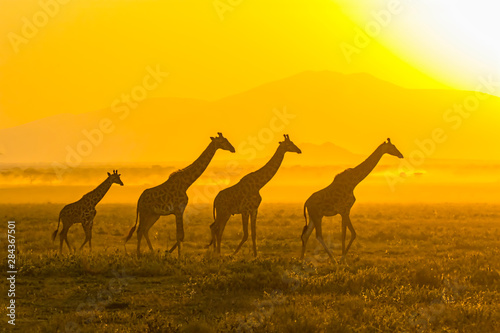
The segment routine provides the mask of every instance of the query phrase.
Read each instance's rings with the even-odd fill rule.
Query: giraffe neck
[[[112,183],[109,177],[96,188],[84,196],[89,202],[89,203],[95,207],[102,199],[111,187]]]
[[[368,158],[356,167],[352,169],[352,176],[354,187],[367,177],[379,162],[384,153],[382,149],[382,145],[380,145]]]
[[[182,179],[182,183],[184,184],[186,189],[190,187],[202,174],[206,169],[211,161],[217,150],[217,148],[212,141],[208,146],[196,160],[192,164],[185,168],[179,171],[179,175]]]
[[[248,178],[252,179],[252,183],[258,188],[256,189],[261,189],[265,185],[272,179],[278,170],[283,160],[285,153],[285,151],[279,146],[275,153],[272,157],[263,167],[247,176]]]

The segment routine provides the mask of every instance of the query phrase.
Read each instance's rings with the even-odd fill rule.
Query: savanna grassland
[[[237,215],[229,221],[223,240],[221,258],[213,258],[205,248],[209,241],[209,225],[212,221],[210,205],[190,205],[186,211],[184,253],[181,259],[164,251],[175,243],[175,225],[173,217],[162,217],[149,232],[156,252],[150,253],[143,241],[144,257],[135,258],[136,235],[127,244],[128,255],[124,250],[122,239],[135,221],[135,205],[98,205],[93,234],[93,251],[89,255],[87,246],[81,253],[69,254],[66,246],[62,256],[57,253],[59,237],[53,244],[50,237],[57,225],[57,216],[63,205],[53,204],[27,205],[0,205],[3,220],[2,258],[6,258],[5,232],[7,219],[15,217],[18,250],[17,301],[17,330],[28,332],[306,332],[499,332],[500,313],[500,205],[421,204],[417,205],[356,204],[351,215],[358,236],[345,261],[340,261],[340,218],[325,218],[323,224],[325,240],[339,261],[332,264],[315,238],[311,236],[305,262],[298,260],[301,244],[300,235],[304,222],[301,204],[265,204],[261,206],[257,228],[259,258],[252,258],[250,238],[236,257],[229,256],[241,239],[241,219]],[[69,241],[78,248],[84,239],[81,226],[76,224],[70,231]],[[1,307],[2,327],[6,327],[6,306]],[[6,295],[7,283],[1,283],[1,295]]]

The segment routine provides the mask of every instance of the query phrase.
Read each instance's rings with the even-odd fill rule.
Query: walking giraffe
[[[92,191],[86,194],[79,200],[73,203],[66,205],[61,211],[59,215],[59,220],[57,229],[52,233],[52,241],[54,241],[58,233],[60,222],[63,221],[63,228],[60,234],[60,252],[62,255],[62,247],[65,240],[70,251],[71,251],[71,247],[67,237],[68,229],[74,224],[81,223],[85,234],[85,239],[79,250],[81,250],[88,241],[90,250],[92,250],[91,242],[92,234],[93,221],[96,214],[96,206],[106,194],[113,183],[123,186],[123,182],[121,180],[117,170],[113,170],[113,174],[107,173],[108,178]]]
[[[382,143],[367,159],[356,167],[347,169],[335,177],[331,185],[311,195],[304,205],[304,215],[306,223],[301,236],[302,242],[302,248],[301,259],[303,259],[305,253],[307,241],[315,227],[317,239],[324,248],[332,261],[334,260],[331,252],[324,242],[322,235],[322,218],[325,216],[333,216],[340,214],[342,218],[342,256],[344,258],[353,242],[356,237],[356,233],[352,225],[350,218],[350,210],[356,200],[353,193],[354,189],[362,180],[366,178],[378,163],[383,155],[387,154],[402,158],[404,157],[388,138],[386,142]],[[350,228],[351,238],[347,247],[345,249],[346,228]],[[306,209],[308,211],[310,221],[308,226],[307,221]]]
[[[125,239],[125,243],[131,238],[139,222],[137,230],[137,256],[140,257],[140,246],[143,235],[151,251],[154,251],[148,234],[150,229],[160,217],[172,214],[176,216],[176,242],[169,252],[173,252],[177,246],[179,258],[181,254],[181,243],[184,239],[183,218],[183,214],[188,202],[187,190],[201,175],[207,167],[218,149],[227,150],[234,153],[235,149],[220,132],[217,137],[211,137],[211,142],[199,157],[192,164],[185,168],[172,173],[169,177],[167,181],[160,185],[146,190],[142,193],[138,201],[137,208],[136,222]]]
[[[232,214],[242,214],[243,232],[243,238],[235,251],[233,255],[237,253],[248,238],[248,220],[251,219],[251,227],[253,247],[253,254],[257,257],[256,240],[256,224],[258,208],[262,199],[259,193],[260,189],[271,180],[278,170],[282,162],[286,152],[294,152],[300,154],[301,150],[290,140],[288,135],[284,135],[285,140],[280,143],[275,153],[268,163],[260,169],[245,176],[235,185],[219,192],[214,201],[213,209],[214,223],[210,226],[212,235],[212,239],[209,246],[213,244],[214,252],[220,255],[222,235],[227,222]]]

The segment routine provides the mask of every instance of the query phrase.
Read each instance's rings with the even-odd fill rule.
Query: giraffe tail
[[[130,230],[127,236],[125,237],[124,242],[125,243],[127,243],[130,238],[131,238],[136,229],[138,221],[139,215],[139,207],[137,207],[136,219],[136,223],[135,224]]]
[[[307,201],[304,205],[304,209],[303,209],[305,221],[305,226],[304,226],[301,237],[302,237],[302,235],[304,235],[308,227],[307,214]]]
[[[52,241],[54,241],[57,235],[59,228],[61,219],[61,215],[60,213],[59,217],[57,229],[53,232],[51,237]]]

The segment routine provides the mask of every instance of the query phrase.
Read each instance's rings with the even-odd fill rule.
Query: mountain
[[[98,163],[152,163],[194,160],[209,143],[209,137],[221,131],[237,149],[237,154],[218,153],[216,161],[236,159],[246,162],[269,158],[285,132],[297,144],[307,142],[316,143],[331,142],[348,150],[362,153],[362,157],[358,158],[331,146],[304,146],[304,152],[310,148],[314,155],[295,155],[288,158],[291,164],[330,162],[329,149],[337,152],[348,162],[361,161],[389,136],[405,156],[415,158],[445,158],[491,160],[500,159],[500,151],[487,148],[499,146],[498,125],[500,121],[500,98],[488,95],[486,99],[474,104],[476,93],[471,91],[405,89],[366,74],[347,75],[323,71],[301,73],[291,77],[262,85],[248,91],[211,102],[188,99],[161,98],[147,99],[134,107],[128,107],[123,103],[113,108],[76,115],[64,114],[42,119],[15,127],[0,130],[0,162],[5,163]],[[432,138],[436,131],[441,132],[439,143]]]
[[[327,142],[322,144],[300,143],[299,146],[302,151],[302,155],[299,157],[301,165],[317,165],[319,161],[325,165],[350,165],[354,166],[362,162],[367,157],[360,154],[356,154],[349,151],[330,142]]]

